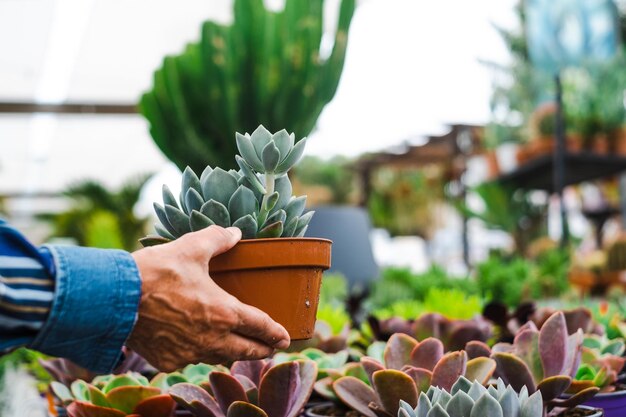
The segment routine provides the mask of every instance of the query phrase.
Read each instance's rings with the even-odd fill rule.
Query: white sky
[[[477,60],[483,58],[499,61],[506,60],[506,50],[490,22],[512,26],[514,0],[362,0],[353,19],[345,68],[336,97],[325,109],[309,142],[308,153],[323,156],[338,154],[352,155],[393,146],[406,139],[444,132],[445,122],[485,123],[489,117],[490,74]],[[57,100],[134,102],[151,83],[152,73],[166,54],[179,52],[187,42],[198,37],[200,22],[210,17],[227,20],[230,0],[2,0],[0,4],[0,100],[34,100],[36,96]],[[97,178],[113,187],[135,173],[164,169],[165,160],[150,139],[145,121],[140,116],[65,116],[49,120],[25,116],[0,115],[0,193],[23,190],[58,191],[71,181],[86,177]]]

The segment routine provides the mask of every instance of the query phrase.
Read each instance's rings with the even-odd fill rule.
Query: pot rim
[[[332,244],[331,240],[320,238],[265,238],[261,239],[250,239],[242,240],[229,250],[211,259],[209,269],[211,273],[229,272],[256,269],[299,268],[320,268],[324,270],[330,268],[331,258],[330,251]]]
[[[587,410],[591,410],[596,411],[596,413],[588,417],[600,417],[604,415],[604,411],[602,409],[595,407],[583,405],[579,405],[575,408],[579,408]]]

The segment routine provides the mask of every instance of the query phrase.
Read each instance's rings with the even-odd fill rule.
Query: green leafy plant
[[[287,172],[302,156],[306,140],[302,140],[295,145],[294,135],[284,130],[272,134],[261,125],[250,135],[235,134],[240,155],[235,156],[241,171],[206,167],[199,178],[189,166],[183,171],[181,194],[178,203],[167,186],[163,186],[163,206],[155,202],[154,209],[161,223],[154,226],[158,235],[141,239],[144,245],[163,243],[177,238],[187,233],[215,225],[226,227],[232,226],[240,228],[244,239],[303,236],[314,212],[303,213],[307,196],[293,197],[291,184]]]
[[[7,370],[11,368],[23,368],[36,378],[38,385],[37,387],[40,392],[44,392],[47,388],[48,384],[53,380],[41,362],[41,361],[49,359],[46,355],[40,353],[26,348],[19,348],[0,357],[0,384],[10,382],[6,380]]]
[[[483,384],[487,383],[495,370],[495,361],[482,357],[468,361],[465,351],[450,352],[444,355],[443,343],[437,339],[431,338],[419,342],[408,335],[396,334],[391,337],[384,350],[384,364],[368,357],[361,358],[361,363],[368,377],[369,385],[358,378],[349,376],[341,377],[332,384],[335,394],[349,407],[368,417],[397,415],[399,407],[399,401],[404,400],[415,408],[420,393],[427,391],[430,386],[437,386],[449,391],[459,376],[464,375],[471,380],[477,380]]]
[[[482,301],[480,297],[476,295],[469,295],[458,289],[434,288],[430,288],[427,293],[422,302],[411,300],[401,300],[396,302],[385,308],[378,309],[373,313],[377,318],[384,319],[394,317],[398,317],[406,319],[413,319],[425,313],[439,313],[451,319],[469,319],[479,314],[482,310]]]
[[[175,385],[168,391],[180,406],[197,417],[297,417],[310,397],[318,370],[315,362],[308,360],[298,360],[274,365],[260,361],[238,362],[231,367],[230,374],[225,372],[213,372],[209,375],[211,394],[196,385],[185,383]]]
[[[306,156],[299,164],[297,168],[293,170],[292,180],[297,181],[303,188],[307,189],[311,187],[322,187],[327,190],[328,195],[321,196],[317,199],[318,203],[333,204],[347,204],[353,200],[355,187],[354,178],[354,173],[350,166],[351,161],[344,157],[334,157],[329,160],[325,160],[318,157]]]
[[[419,397],[417,407],[414,408],[409,404],[401,399],[397,417],[519,417],[543,417],[544,413],[541,392],[536,392],[529,396],[527,390],[523,389],[518,395],[511,386],[506,386],[502,380],[498,379],[495,386],[491,386],[487,389],[477,381],[470,382],[467,378],[461,376],[454,384],[450,390],[441,389],[437,387],[430,387],[427,393],[421,393]]]
[[[326,377],[331,373],[342,368],[347,362],[349,358],[349,354],[347,350],[343,350],[335,353],[327,353],[315,348],[308,348],[298,352],[293,352],[289,353],[285,352],[279,352],[274,355],[272,359],[274,364],[278,364],[298,360],[313,360],[317,365],[318,372],[317,377],[318,380]]]
[[[486,260],[477,265],[476,270],[476,280],[482,296],[488,300],[498,300],[504,302],[507,306],[514,307],[527,298],[526,291],[527,281],[529,281],[533,272],[533,268],[531,262],[521,258],[516,257],[510,260],[505,260],[499,256],[492,255]]]
[[[145,235],[149,219],[136,216],[134,212],[134,208],[139,199],[141,191],[149,176],[145,175],[127,181],[118,191],[110,191],[102,184],[93,180],[82,181],[71,186],[62,194],[72,202],[68,210],[58,213],[47,213],[39,215],[39,218],[50,223],[53,230],[51,237],[68,237],[74,239],[78,245],[106,248],[117,248],[131,251],[137,249],[139,238]]]
[[[596,387],[600,388],[601,392],[611,392],[615,390],[615,383],[626,362],[626,358],[622,357],[625,350],[625,344],[623,339],[619,339],[609,340],[605,337],[601,337],[596,335],[586,335],[583,342],[581,364],[570,387],[569,392],[575,393],[589,387]]]
[[[55,394],[67,407],[67,413],[69,417],[97,416],[102,417],[123,417],[127,416],[140,417],[170,417],[174,411],[176,405],[173,399],[159,388],[150,384],[146,378],[138,374],[129,373],[124,375],[108,376],[90,384],[82,380],[77,380],[72,383],[70,388],[58,382],[53,382],[51,386]]]
[[[355,0],[341,0],[338,24],[330,54],[322,49],[324,0],[305,1],[287,0],[282,11],[276,12],[267,9],[262,0],[235,0],[234,5],[234,21],[228,26],[209,21],[202,25],[201,38],[198,42],[190,43],[181,55],[165,57],[162,67],[155,72],[152,90],[142,96],[139,106],[140,111],[150,123],[150,132],[156,144],[181,170],[188,165],[198,173],[207,165],[225,164],[224,168],[235,168],[230,159],[235,152],[235,145],[231,135],[234,131],[252,131],[260,122],[274,130],[285,127],[302,138],[311,132],[322,109],[334,96],[343,67],[347,43],[348,30],[355,7]]]

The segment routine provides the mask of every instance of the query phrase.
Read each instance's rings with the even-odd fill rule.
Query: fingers
[[[186,234],[175,242],[185,246],[185,252],[198,259],[209,260],[214,256],[218,255],[232,248],[241,238],[241,230],[235,227],[224,228],[214,225],[199,231]]]
[[[229,333],[223,340],[222,344],[223,348],[213,350],[205,360],[214,363],[222,363],[237,360],[251,360],[267,358],[273,354],[274,348],[256,340],[234,333]]]
[[[240,302],[236,310],[239,320],[233,331],[248,338],[253,338],[265,343],[268,345],[278,349],[285,349],[289,346],[290,342],[289,334],[283,326],[271,319],[269,315],[255,307],[241,303]]]

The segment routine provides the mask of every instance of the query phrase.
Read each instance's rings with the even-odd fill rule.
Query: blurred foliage
[[[346,325],[350,325],[351,321],[349,316],[345,309],[341,306],[333,306],[329,304],[324,304],[320,303],[317,313],[317,319],[325,322],[331,327],[333,335],[338,335],[344,330]]]
[[[318,200],[327,200],[323,203],[336,204],[345,204],[349,203],[354,199],[355,181],[354,173],[350,166],[351,161],[348,158],[339,156],[328,160],[311,156],[305,156],[292,171],[291,178],[304,186],[321,186],[328,190],[329,196],[315,199]],[[310,201],[313,196],[309,189],[295,194],[306,194]]]
[[[201,172],[208,165],[237,169],[234,158],[236,153],[235,132],[250,133],[261,123],[272,132],[285,128],[300,140],[311,132],[323,108],[334,96],[343,68],[350,22],[355,9],[355,0],[342,0],[339,7],[338,25],[331,48],[323,48],[323,18],[324,0],[286,0],[283,11],[275,12],[267,9],[262,0],[234,0],[234,22],[228,26],[209,21],[202,25],[200,40],[187,45],[184,52],[179,55],[165,57],[162,67],[155,72],[152,90],[143,95],[139,105],[140,111],[150,123],[150,132],[155,142],[167,157],[182,170],[188,165],[196,172]]]
[[[150,176],[144,175],[126,182],[118,191],[110,191],[102,184],[92,180],[83,181],[71,186],[62,194],[72,201],[69,209],[60,213],[50,213],[40,214],[40,218],[50,223],[53,229],[52,237],[68,237],[74,239],[78,245],[105,248],[117,248],[131,251],[138,248],[138,239],[145,236],[149,217],[140,218],[135,215],[134,208],[139,199],[142,188]]]
[[[415,319],[425,313],[439,313],[450,319],[469,319],[477,315],[481,314],[483,305],[482,299],[476,295],[468,295],[464,291],[457,289],[430,288],[427,293],[423,301],[409,300],[403,300],[395,302],[387,307],[376,310],[372,313],[379,319],[385,319],[393,317],[398,317],[409,320]]]
[[[0,381],[9,382],[11,381],[5,381],[5,374],[8,368],[12,367],[15,368],[22,367],[32,375],[37,381],[37,387],[40,392],[45,392],[47,388],[52,381],[52,377],[47,372],[39,363],[39,359],[47,359],[48,356],[38,352],[24,348],[19,348],[0,357]]]
[[[493,72],[493,91],[491,99],[492,120],[487,129],[487,143],[492,147],[507,141],[523,142],[532,139],[531,120],[536,107],[543,103],[554,100],[555,90],[553,77],[534,68],[530,62],[525,31],[524,3],[520,1],[515,9],[518,19],[517,27],[510,30],[499,27],[495,28],[510,51],[511,59],[508,64],[484,62]],[[623,104],[623,92],[626,88],[626,73],[623,69],[626,63],[626,52],[622,48],[613,59],[603,63],[593,62],[584,63],[578,68],[569,68],[562,71],[563,97],[566,125],[569,132],[581,134],[588,143],[596,133],[610,133],[623,125],[626,121],[626,115]],[[622,8],[620,16],[622,33],[626,27],[626,9]]]
[[[530,197],[530,192],[523,190],[514,191],[495,182],[481,183],[471,190],[482,202],[483,207],[481,211],[472,210],[468,205],[456,204],[457,208],[469,218],[476,218],[483,221],[488,228],[505,231],[512,237],[517,251],[522,254],[526,253],[529,243],[545,233],[545,221],[547,214],[547,204],[535,204]]]
[[[319,303],[320,306],[328,306],[333,308],[344,307],[349,294],[347,280],[341,273],[326,273],[323,277],[320,290]]]
[[[442,179],[438,172],[432,173],[422,170],[399,170],[380,168],[372,176],[372,187],[368,203],[369,214],[375,227],[385,228],[393,235],[417,235],[428,239],[440,223],[438,217],[438,206],[443,203],[444,196]]]
[[[380,279],[372,284],[370,295],[366,303],[368,308],[373,311],[390,306],[396,302],[404,300],[417,301],[423,302],[431,289],[445,289],[450,290],[455,289],[467,295],[474,295],[479,293],[475,281],[468,278],[462,278],[452,277],[442,268],[438,266],[433,266],[427,271],[417,275],[407,268],[386,268],[382,270]]]
[[[523,301],[542,299],[561,296],[569,290],[568,274],[570,259],[568,251],[557,248],[546,251],[537,257],[534,261],[515,256],[508,259],[500,255],[493,255],[476,266],[475,277],[481,294],[485,300],[495,300],[500,301],[511,307],[516,307]]]

